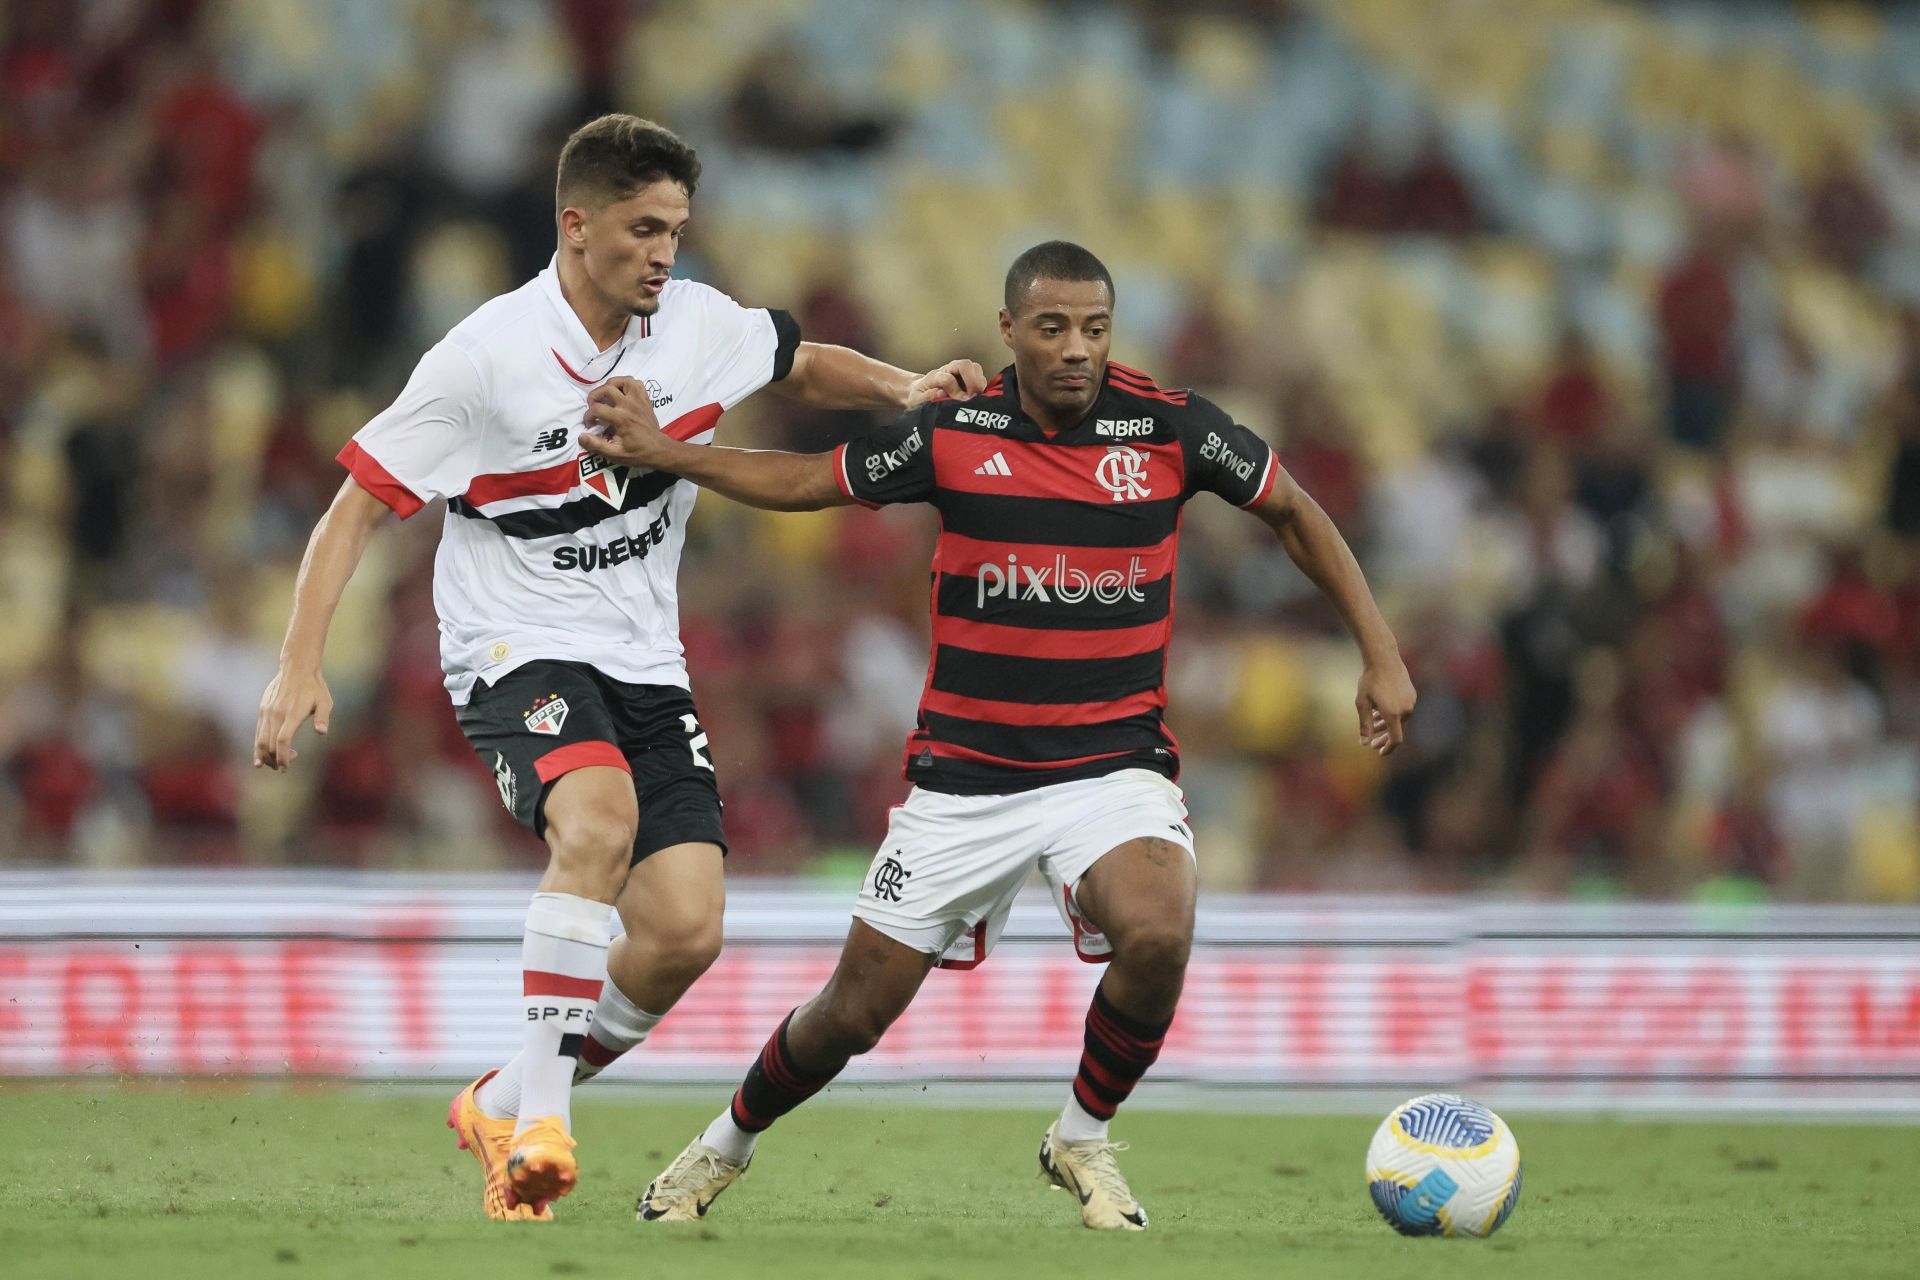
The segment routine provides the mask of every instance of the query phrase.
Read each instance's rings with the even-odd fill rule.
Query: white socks
[[[523,944],[524,1040],[520,1061],[517,1135],[539,1118],[553,1117],[570,1127],[570,1094],[574,1074],[603,984],[611,929],[610,905],[573,895],[541,892],[534,895],[527,914]]]
[[[1080,1105],[1077,1099],[1070,1097],[1059,1119],[1056,1133],[1061,1141],[1072,1143],[1107,1140],[1110,1122],[1095,1118]]]
[[[572,1083],[577,1085],[591,1079],[623,1054],[644,1042],[663,1015],[641,1010],[610,979],[604,982],[586,1039],[581,1046],[579,1061],[573,1069]],[[476,1101],[483,1113],[495,1119],[515,1119],[520,1114],[522,1097],[522,1074],[526,1058],[524,1053],[518,1054],[477,1092]]]
[[[735,1123],[730,1107],[719,1114],[698,1139],[704,1145],[718,1152],[726,1159],[737,1164],[743,1163],[751,1157],[760,1135],[743,1130]]]
[[[629,1050],[643,1043],[664,1015],[639,1009],[609,978],[604,984],[594,1012],[593,1021],[573,1078],[576,1084],[591,1079]]]

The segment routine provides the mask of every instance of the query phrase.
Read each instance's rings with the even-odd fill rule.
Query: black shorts
[[[675,686],[628,684],[581,663],[537,660],[516,669],[493,684],[477,682],[467,705],[456,708],[457,722],[496,779],[503,804],[524,825],[544,837],[544,801],[554,782],[574,769],[598,765],[627,769],[633,776],[639,813],[632,863],[675,843],[706,842],[726,850],[716,776],[690,693]]]

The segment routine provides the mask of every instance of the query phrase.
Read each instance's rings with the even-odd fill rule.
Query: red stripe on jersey
[[[661,427],[663,433],[677,440],[684,442],[716,426],[724,411],[719,403],[710,403],[688,412]]]
[[[565,494],[580,484],[579,455],[567,460],[534,470],[484,474],[475,477],[462,495],[468,503],[477,507],[512,498]],[[703,406],[675,419],[660,429],[675,440],[686,441],[714,427],[725,412],[720,404],[714,403]]]
[[[477,506],[517,497],[564,494],[579,484],[579,459],[575,457],[538,470],[477,475],[469,484],[463,496],[468,503]]]
[[[1092,724],[1146,713],[1165,707],[1165,693],[1162,687],[1108,701],[1073,703],[1026,703],[970,698],[933,689],[927,690],[921,708],[928,712],[1008,726],[1064,726]]]
[[[878,505],[867,501],[854,493],[851,487],[846,458],[848,446],[844,443],[833,450],[835,481],[841,493],[855,503],[871,510],[878,510]]]
[[[1004,392],[1003,375],[996,374],[979,394],[981,398],[999,395]]]
[[[1116,574],[1134,584],[1157,581],[1172,572],[1177,554],[1177,541],[1173,535],[1152,546],[1130,548],[1070,547],[974,539],[949,532],[941,535],[935,549],[935,567],[944,573],[975,577],[983,564],[1005,571],[1010,557],[1017,563],[1022,586],[1030,585],[1037,574],[1039,584],[1051,593],[1064,577],[1073,590],[1082,586],[1075,574],[1086,574],[1089,580],[1101,574]]]
[[[1107,367],[1114,380],[1122,385],[1122,389],[1150,398],[1161,399],[1173,404],[1184,405],[1190,399],[1186,391],[1171,391],[1160,388],[1151,377],[1142,371],[1110,361]]]
[[[570,378],[584,385],[593,386],[601,379],[590,378],[582,375],[573,369],[560,354],[557,350],[550,348],[551,354]]]
[[[425,503],[353,440],[349,440],[337,455],[337,459],[349,472],[359,486],[390,508],[403,520],[423,509]]]
[[[1038,771],[1072,767],[1136,754],[1135,748],[1081,757],[1038,761],[1013,759],[934,740],[917,734],[909,740],[907,751],[909,760],[922,751],[930,751],[934,756],[982,763],[1009,768]]]
[[[1101,503],[1115,502],[1114,491],[1100,480],[1100,465],[1113,449],[1126,448],[1146,457],[1140,477],[1148,492],[1131,496],[1130,502],[1178,497],[1183,483],[1183,461],[1179,444],[1082,447],[1010,440],[991,435],[937,430],[933,437],[935,474],[940,488],[960,492],[1007,496],[1040,497]],[[987,474],[976,473],[998,454],[1002,460]]]
[[[1005,656],[1072,660],[1128,657],[1153,652],[1167,645],[1171,634],[1171,618],[1135,627],[1092,630],[1049,630],[994,624],[936,615],[933,625],[933,643],[972,651]]]
[[[580,999],[598,999],[603,985],[602,978],[581,978],[543,971],[525,970],[523,974],[523,996],[550,996]]]
[[[1265,470],[1261,484],[1255,496],[1242,506],[1249,509],[1262,505],[1273,489],[1278,473],[1277,455],[1272,452],[1270,448]]]
[[[602,766],[618,768],[631,774],[631,767],[624,755],[615,744],[601,739],[575,743],[560,747],[541,756],[535,762],[535,773],[542,783],[550,782],[572,771],[585,767]]]

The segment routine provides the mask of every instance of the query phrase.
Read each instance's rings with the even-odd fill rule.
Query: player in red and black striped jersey
[[[842,961],[825,989],[782,1022],[726,1111],[645,1192],[642,1218],[693,1219],[744,1169],[758,1135],[879,1041],[935,964],[978,965],[993,947],[1016,893],[1036,868],[1045,874],[1083,958],[1111,961],[1089,1009],[1083,1055],[1070,1099],[1039,1148],[1043,1169],[1079,1197],[1083,1222],[1092,1227],[1143,1230],[1147,1217],[1117,1168],[1106,1124],[1156,1057],[1178,1001],[1191,943],[1196,880],[1174,740],[1163,719],[1180,515],[1186,502],[1208,491],[1251,511],[1275,530],[1292,558],[1334,602],[1359,643],[1365,664],[1356,701],[1362,742],[1384,754],[1399,744],[1415,693],[1353,556],[1329,519],[1288,477],[1264,440],[1197,395],[1159,388],[1147,374],[1109,361],[1113,282],[1096,257],[1076,245],[1050,241],[1022,255],[1009,272],[1001,328],[1015,361],[978,396],[923,405],[890,427],[818,456],[688,447],[658,431],[646,395],[620,382],[591,397],[581,444],[618,462],[661,469],[757,507],[798,511],[849,503],[930,502],[943,524],[933,560],[933,657],[905,767],[914,791],[895,814],[860,895]]]

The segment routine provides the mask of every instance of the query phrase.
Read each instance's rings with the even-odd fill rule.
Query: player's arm
[[[919,376],[842,346],[800,342],[787,376],[769,385],[777,392],[820,408],[847,410],[906,410],[938,398],[966,399],[982,390],[988,381],[978,362],[957,359]]]
[[[1313,498],[1302,490],[1274,459],[1270,490],[1248,509],[1275,530],[1290,558],[1334,605],[1360,647],[1364,666],[1356,699],[1361,742],[1385,756],[1403,741],[1406,721],[1415,707],[1416,694],[1392,633],[1378,609],[1358,563],[1337,527]]]
[[[687,444],[662,433],[648,393],[636,389],[630,378],[616,377],[594,390],[588,400],[580,446],[615,463],[666,471],[746,505],[777,511],[809,511],[851,502],[835,480],[834,454],[803,454]]]
[[[280,655],[278,671],[263,695],[257,722],[254,766],[284,771],[299,754],[291,745],[297,729],[311,716],[317,733],[326,735],[333,703],[321,669],[326,636],[336,607],[378,523],[391,511],[386,502],[370,493],[350,475],[312,533],[297,577],[292,614]]]

